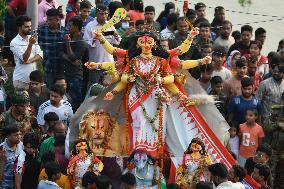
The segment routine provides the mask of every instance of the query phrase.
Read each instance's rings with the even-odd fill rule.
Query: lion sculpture
[[[114,156],[121,155],[125,154],[125,127],[118,125],[115,118],[110,117],[110,114],[102,110],[97,110],[99,111],[93,110],[95,111],[89,111],[85,113],[82,117],[81,121],[79,124],[79,138],[86,139],[93,153],[97,156]]]

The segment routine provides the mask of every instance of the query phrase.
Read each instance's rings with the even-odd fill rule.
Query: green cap
[[[91,87],[90,92],[90,96],[97,96],[103,91],[105,87],[104,86],[97,83],[95,85],[94,83]]]
[[[30,100],[28,92],[24,90],[18,90],[14,92],[12,100],[12,104],[15,105],[25,105],[30,104]]]

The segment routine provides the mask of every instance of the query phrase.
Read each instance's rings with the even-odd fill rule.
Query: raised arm
[[[174,56],[178,56],[183,54],[187,52],[189,49],[192,43],[193,38],[199,34],[199,28],[193,28],[188,35],[187,39],[179,46],[173,49],[169,50],[169,52],[172,57]]]
[[[95,32],[94,34],[94,38],[98,40],[99,40],[103,47],[109,54],[116,55],[118,57],[124,57],[126,54],[126,50],[121,49],[116,47],[113,47],[112,44],[108,43],[110,42],[106,40],[102,34],[103,33]]]
[[[210,56],[206,56],[206,57],[201,59],[195,60],[187,60],[181,61],[183,60],[174,59],[171,61],[170,66],[177,69],[188,69],[196,67],[200,65],[209,64],[211,63],[212,59]]]

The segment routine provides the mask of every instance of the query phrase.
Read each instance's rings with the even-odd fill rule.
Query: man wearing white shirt
[[[172,13],[168,15],[167,19],[167,23],[168,23],[165,29],[164,29],[160,32],[161,38],[166,39],[170,39],[174,37],[174,33],[176,29],[176,25],[177,19],[178,17],[176,13]]]
[[[67,101],[62,99],[65,93],[65,89],[60,85],[54,85],[50,90],[50,100],[47,101],[42,104],[39,108],[37,118],[38,125],[43,128],[44,124],[45,126],[44,115],[50,112],[55,112],[58,116],[60,121],[61,121],[66,125],[68,126],[71,120],[72,115],[73,117],[73,112],[71,104]]]
[[[37,43],[37,36],[35,35],[30,36],[32,24],[31,22],[31,18],[28,17],[23,15],[23,16],[18,17],[16,21],[16,24],[18,28],[18,35],[11,41],[10,46],[10,50],[13,52],[16,66],[13,75],[13,84],[15,89],[23,89],[27,90],[29,86],[29,76],[32,71],[36,70],[36,62],[42,59],[43,55],[43,53]]]
[[[91,22],[86,25],[84,35],[83,37],[86,41],[88,45],[89,59],[89,61],[100,62],[114,62],[113,56],[106,51],[100,43],[99,41],[94,39],[94,32],[103,26],[107,21],[108,16],[109,12],[107,7],[103,5],[97,5],[96,10],[96,15],[95,19]],[[116,33],[114,26],[112,26],[105,31],[105,37],[110,43],[114,45],[118,45],[119,44],[121,40],[120,36]],[[102,82],[103,72],[102,70],[90,70],[89,73],[89,84],[94,83],[100,83]]]

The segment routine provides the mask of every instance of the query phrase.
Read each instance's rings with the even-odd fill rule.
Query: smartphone
[[[103,32],[103,35],[105,36],[114,35],[114,31],[107,31]]]
[[[134,27],[135,23],[132,21],[129,22],[129,27]]]

